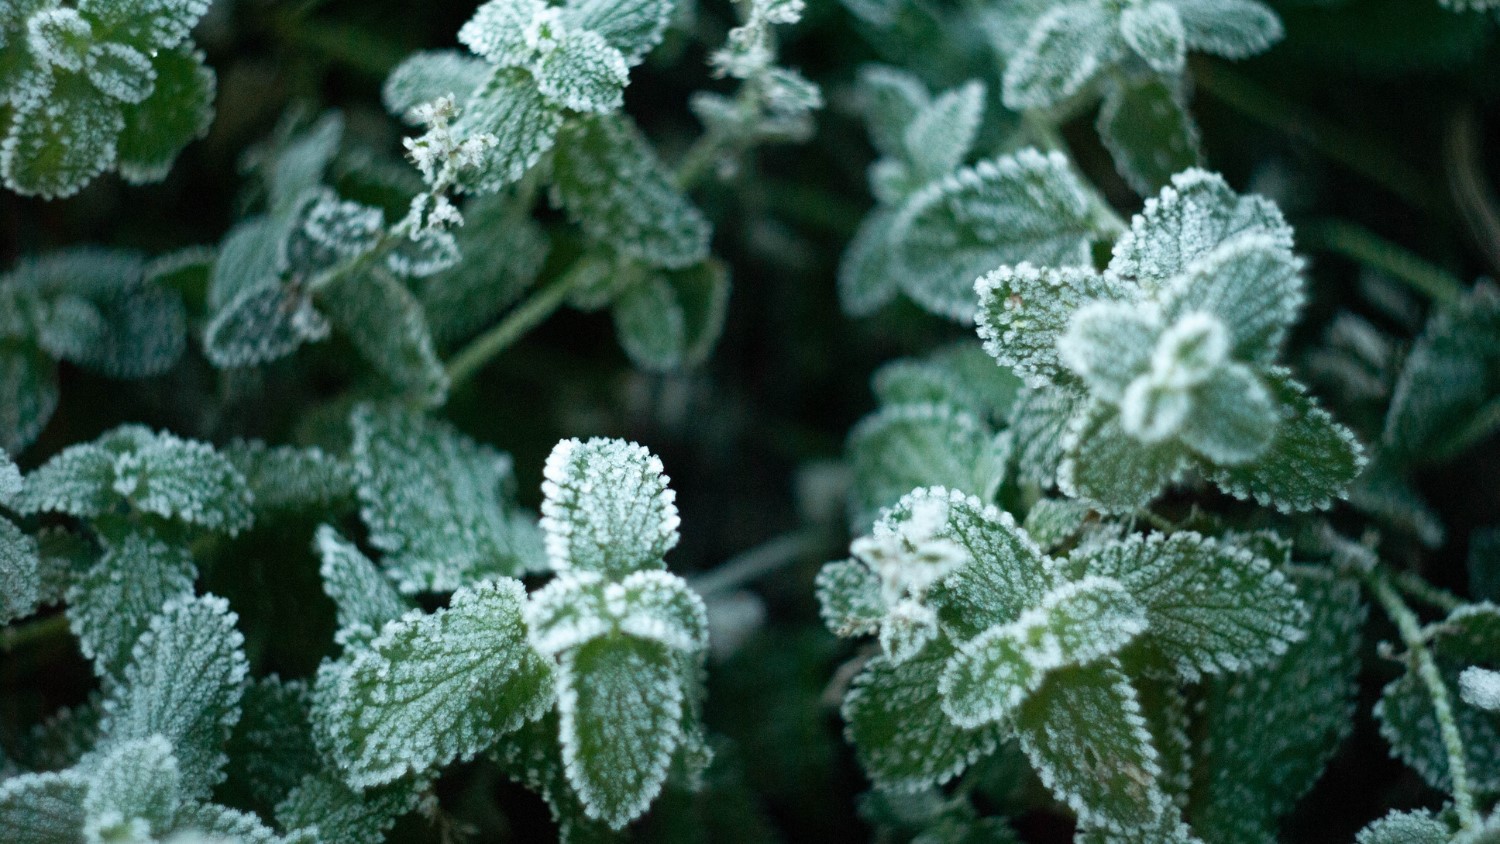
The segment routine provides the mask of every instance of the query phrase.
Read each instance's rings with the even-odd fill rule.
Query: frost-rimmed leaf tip
[[[593,571],[619,577],[640,569],[665,567],[663,556],[678,544],[680,517],[661,460],[641,445],[616,439],[594,438],[584,442],[576,438],[560,441],[545,460],[541,527],[550,564],[556,572]]]

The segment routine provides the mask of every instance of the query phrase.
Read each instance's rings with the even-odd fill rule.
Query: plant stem
[[[451,389],[456,388],[469,380],[493,358],[510,346],[556,311],[564,302],[580,276],[570,271],[565,271],[549,283],[536,291],[507,315],[503,320],[468,344],[450,359],[446,367]]]
[[[1500,426],[1500,397],[1491,399],[1470,415],[1468,419],[1459,430],[1444,442],[1440,446],[1432,456],[1435,461],[1445,461],[1458,456],[1494,433]]]
[[[1306,144],[1326,158],[1371,181],[1415,207],[1428,212],[1442,212],[1444,208],[1428,188],[1429,180],[1390,149],[1325,118],[1311,110],[1285,99],[1218,62],[1198,60],[1192,63],[1194,79],[1210,96],[1256,121],[1272,127]]]
[[[1402,571],[1394,574],[1392,578],[1394,585],[1418,601],[1440,609],[1446,612],[1451,612],[1464,604],[1460,598],[1447,591],[1431,584],[1412,572]]]
[[[62,612],[54,615],[20,624],[0,630],[0,651],[9,652],[36,643],[46,641],[66,633],[68,629],[67,615]]]
[[[1471,788],[1462,738],[1454,717],[1450,695],[1424,637],[1419,619],[1405,602],[1385,571],[1378,567],[1363,574],[1366,585],[1397,627],[1419,679],[1425,686],[1433,707],[1446,754],[1454,803],[1461,827],[1465,830],[1478,830],[1482,825]]]
[[[803,528],[773,538],[733,557],[717,568],[691,579],[691,584],[696,591],[706,596],[725,592],[745,585],[795,562],[808,558],[826,550],[832,544],[826,532],[812,528]]]
[[[1479,119],[1471,104],[1453,114],[1448,123],[1443,145],[1443,162],[1451,196],[1469,230],[1473,243],[1485,257],[1492,270],[1500,273],[1500,210],[1489,187],[1482,157]]]
[[[1467,288],[1460,279],[1438,266],[1358,225],[1340,220],[1324,220],[1303,226],[1300,230],[1308,247],[1333,252],[1385,273],[1445,305],[1455,306],[1461,303]]]

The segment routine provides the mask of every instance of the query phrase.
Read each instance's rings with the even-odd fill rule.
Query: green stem
[[[829,549],[832,543],[826,532],[811,528],[805,528],[775,537],[730,559],[722,565],[704,574],[692,578],[691,584],[696,591],[705,596],[727,592],[745,585],[795,562],[815,556]]]
[[[1200,88],[1219,101],[1256,121],[1272,127],[1305,144],[1329,160],[1378,185],[1415,207],[1430,212],[1441,212],[1444,208],[1428,188],[1429,180],[1392,150],[1321,116],[1316,112],[1283,98],[1219,62],[1200,60],[1192,63],[1194,78]]]
[[[1364,574],[1366,585],[1396,626],[1420,681],[1425,686],[1433,707],[1447,759],[1455,810],[1463,830],[1478,830],[1482,825],[1471,787],[1462,737],[1455,720],[1449,691],[1430,652],[1418,618],[1405,602],[1385,571],[1378,568]]]
[[[51,616],[27,622],[0,630],[0,651],[8,652],[40,642],[44,642],[65,634],[69,628],[66,614],[58,613]]]
[[[1394,573],[1392,580],[1396,586],[1416,600],[1447,612],[1451,612],[1464,604],[1463,600],[1447,591],[1431,584],[1414,573],[1405,571]]]
[[[1307,247],[1335,253],[1385,273],[1443,304],[1453,306],[1460,304],[1465,296],[1466,287],[1460,279],[1442,268],[1356,224],[1338,220],[1326,220],[1302,226],[1299,230]]]
[[[456,388],[469,380],[492,359],[550,316],[563,304],[581,276],[577,273],[565,271],[548,284],[537,290],[496,325],[472,341],[452,357],[447,366],[447,373],[451,388]]]
[[[1491,399],[1468,417],[1460,429],[1443,443],[1431,456],[1434,461],[1445,461],[1460,455],[1491,435],[1500,427],[1500,396]]]

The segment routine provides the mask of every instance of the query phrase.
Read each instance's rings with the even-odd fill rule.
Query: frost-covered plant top
[[[181,148],[207,131],[213,112],[215,77],[189,38],[189,32],[210,6],[208,0],[166,0],[144,3],[121,0],[10,0],[0,7],[0,48],[6,55],[0,66],[0,106],[6,106],[4,139],[0,143],[0,175],[10,190],[50,198],[73,195],[106,170],[114,169],[134,184],[163,180]]]
[[[1032,391],[1051,395],[1060,435],[1057,481],[1066,493],[1110,510],[1127,511],[1147,503],[1192,468],[1230,494],[1288,511],[1328,506],[1360,470],[1364,458],[1352,435],[1307,397],[1305,389],[1277,361],[1282,342],[1303,301],[1302,267],[1291,251],[1292,234],[1274,205],[1258,197],[1236,197],[1218,176],[1200,171],[1183,172],[1131,222],[1103,273],[1084,267],[1039,267],[1024,263],[995,270],[978,281],[979,332],[990,354],[1021,377]]]

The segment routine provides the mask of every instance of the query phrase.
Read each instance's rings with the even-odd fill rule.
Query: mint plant
[[[1500,836],[1500,507],[1492,477],[1500,429],[1500,204],[1493,195],[1495,17],[1490,0],[927,2],[923,0],[502,0],[363,4],[0,0],[0,841],[258,844],[515,841],[1197,844],[1480,844]]]

